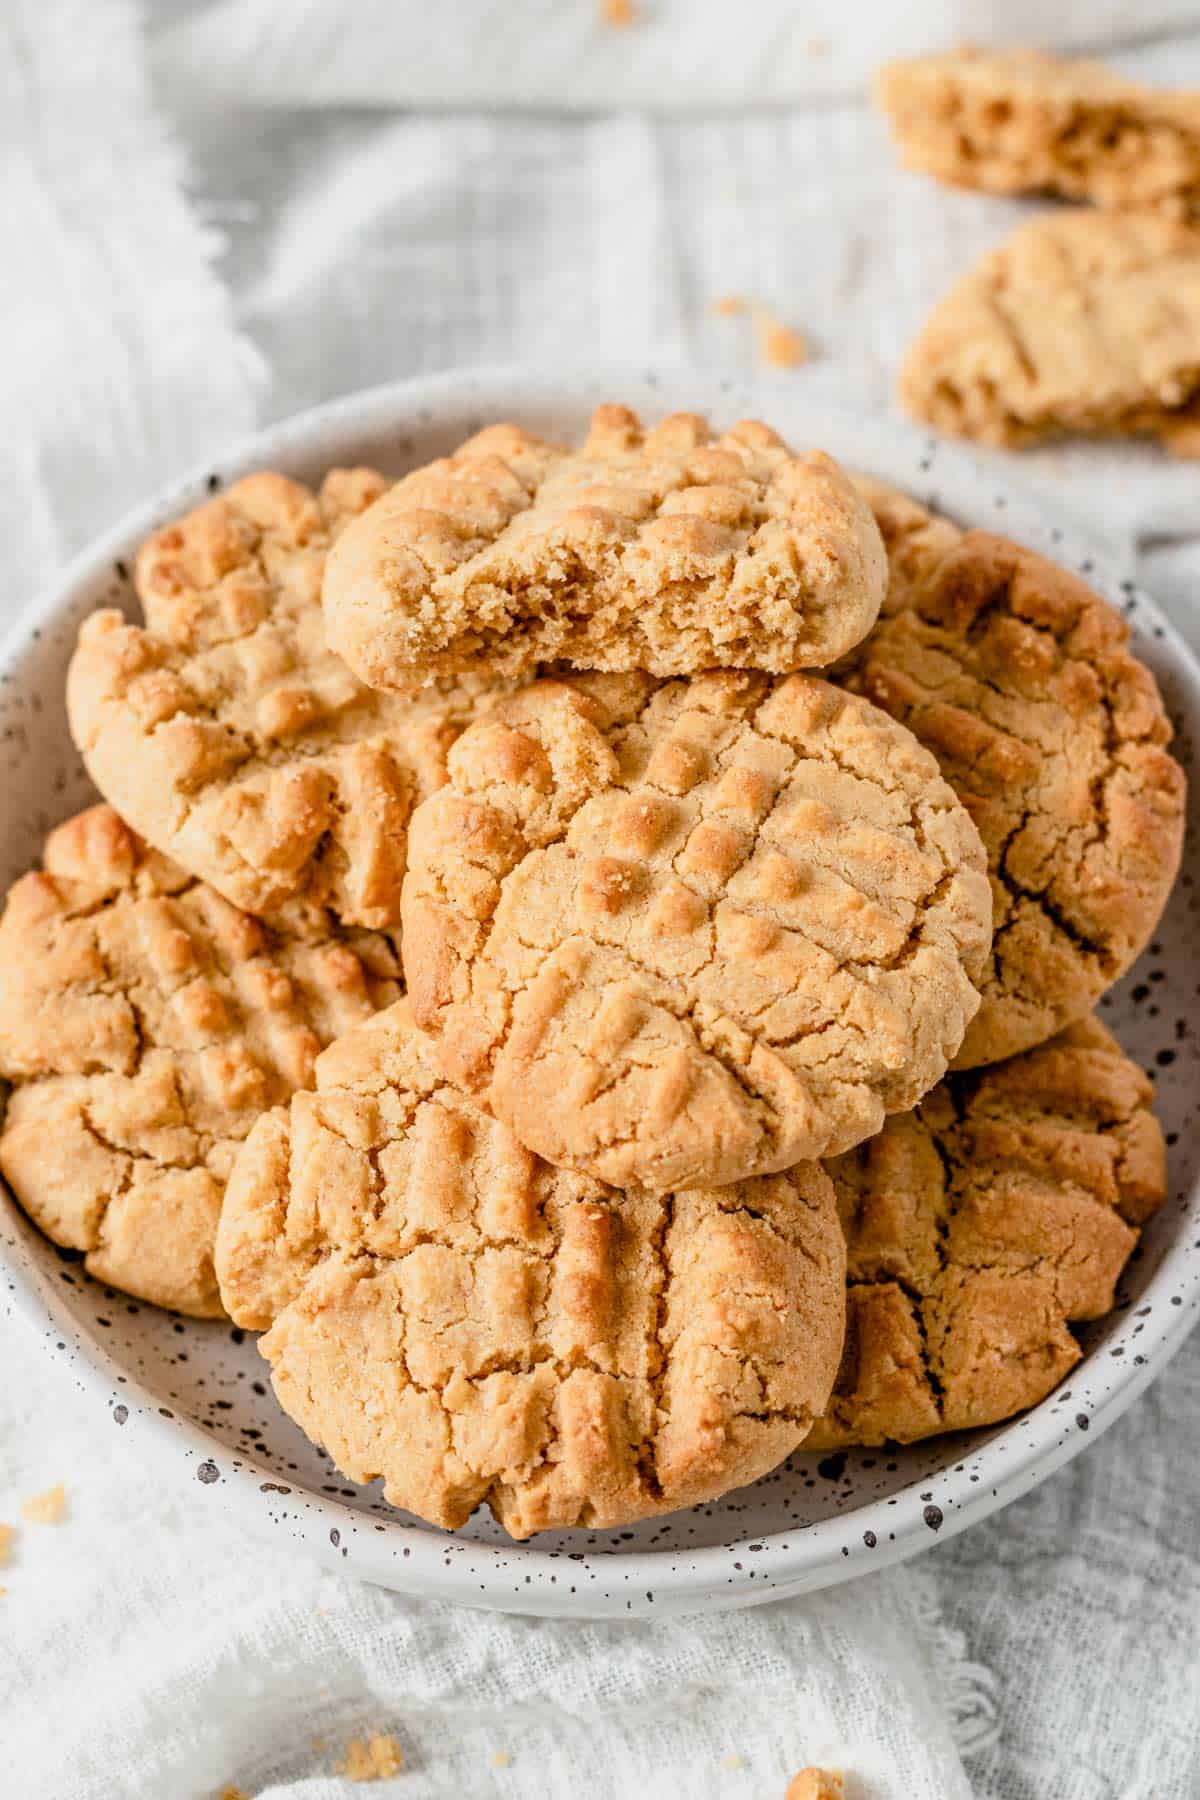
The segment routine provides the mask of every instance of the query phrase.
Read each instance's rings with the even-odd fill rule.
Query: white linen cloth
[[[0,189],[6,200],[0,473],[4,621],[72,547],[142,494],[253,424],[372,381],[468,361],[577,357],[738,363],[752,355],[746,321],[713,317],[711,300],[734,291],[767,303],[811,337],[818,360],[790,378],[881,408],[901,346],[945,282],[1021,210],[900,175],[852,83],[891,41],[893,8],[688,5],[689,56],[673,59],[671,93],[656,89],[652,47],[628,31],[616,66],[586,4],[441,5],[169,4],[138,15],[129,0],[10,0],[0,21]],[[387,1595],[198,1518],[171,1492],[132,1482],[113,1442],[39,1350],[7,1325],[0,1393],[0,1519],[14,1519],[19,1498],[65,1479],[71,1507],[61,1526],[24,1526],[0,1596],[0,1790],[36,1800],[200,1800],[230,1781],[252,1795],[320,1800],[357,1791],[330,1772],[350,1735],[394,1732],[409,1769],[376,1791],[398,1795],[781,1796],[789,1774],[813,1759],[847,1767],[855,1800],[1171,1800],[1200,1793],[1200,1576],[1191,1499],[1199,1476],[1200,1349],[1190,1346],[1129,1418],[1025,1501],[911,1566],[802,1601],[685,1622],[606,1625],[496,1618]],[[1200,638],[1190,592],[1199,473],[1140,449],[1055,451],[1002,469],[1039,480],[1168,584],[1175,613]],[[668,99],[675,110],[744,103],[765,63],[748,49],[769,26],[776,111],[666,119],[620,112],[562,117],[566,104],[611,108]],[[1133,16],[1119,4],[1006,10],[1010,37],[1052,26],[1065,42],[1095,41]],[[1137,54],[1178,70],[1200,23],[1183,4],[1139,7],[1137,33],[1184,32]],[[971,8],[904,8],[903,47],[972,33]],[[538,116],[402,114],[398,104],[541,104]],[[646,30],[682,13],[684,0],[661,0]],[[797,21],[830,50],[797,54]],[[812,103],[811,62],[834,72]]]
[[[772,106],[825,95],[856,95],[882,60],[979,41],[1014,47],[1031,43],[1084,53],[1097,46],[1124,53],[1124,65],[1133,71],[1168,33],[1176,56],[1198,23],[1191,0],[1060,0],[1048,7],[1043,0],[912,0],[904,6],[877,1],[848,11],[844,0],[753,0],[752,9],[719,0],[630,0],[633,26],[622,30],[606,25],[599,0],[444,0],[435,8],[383,0],[359,0],[352,15],[325,0],[213,0],[162,43],[164,62],[221,96],[231,89],[266,106],[349,105],[610,110],[619,105],[668,112]]]

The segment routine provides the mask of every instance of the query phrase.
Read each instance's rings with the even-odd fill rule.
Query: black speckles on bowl
[[[1154,944],[1104,1007],[1104,1020],[1155,1079],[1158,1108],[1171,1143],[1171,1197],[1122,1279],[1116,1311],[1081,1334],[1087,1353],[1064,1390],[1010,1425],[903,1449],[799,1455],[756,1485],[716,1503],[618,1532],[555,1533],[518,1547],[485,1515],[449,1536],[392,1511],[375,1488],[355,1489],[276,1407],[253,1337],[226,1324],[182,1321],[97,1286],[0,1199],[0,1299],[104,1406],[127,1453],[186,1476],[191,1505],[216,1508],[374,1580],[408,1590],[516,1611],[617,1617],[749,1604],[836,1582],[933,1545],[1027,1489],[1091,1443],[1165,1361],[1193,1321],[1200,1292],[1200,1037],[1188,1024],[1197,993],[1197,833],[1192,829],[1183,876]],[[512,416],[553,436],[576,433],[595,403],[619,397],[649,413],[706,409],[722,422],[754,414],[975,524],[992,526],[1079,570],[1121,607],[1178,723],[1177,751],[1191,771],[1200,730],[1200,672],[1151,605],[1066,528],[1049,524],[1016,492],[1000,494],[981,482],[968,456],[912,432],[811,411],[794,381],[749,388],[732,379],[613,373],[586,380],[524,373],[448,377],[381,390],[305,415],[163,496],[88,553],[0,649],[0,773],[7,802],[0,830],[0,877],[5,884],[36,861],[46,830],[93,797],[65,729],[63,677],[80,618],[98,604],[134,607],[128,576],[136,546],[151,527],[251,468],[272,465],[309,478],[335,462],[373,462],[395,472],[448,450],[483,419]]]

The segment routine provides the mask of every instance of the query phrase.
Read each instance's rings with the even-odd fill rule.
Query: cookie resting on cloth
[[[416,1028],[404,1000],[341,1039],[318,1060],[316,1088],[260,1120],[238,1156],[220,1226],[216,1263],[224,1301],[238,1324],[268,1330],[260,1342],[281,1405],[352,1480],[384,1479],[386,1498],[437,1525],[456,1528],[484,1501],[515,1538],[553,1527],[611,1526],[707,1500],[765,1474],[799,1445],[829,1396],[843,1338],[845,1257],[830,1183],[817,1163],[717,1190],[675,1195],[618,1190],[544,1164],[440,1077],[431,1040]]]
[[[1102,1317],[1113,1308],[1115,1283],[1138,1239],[1139,1228],[1165,1199],[1165,1145],[1151,1108],[1152,1085],[1097,1020],[1075,1024],[1043,1047],[976,1073],[953,1073],[910,1114],[891,1118],[877,1138],[829,1164],[848,1245],[848,1337],[832,1404],[808,1440],[812,1448],[913,1441],[935,1433],[994,1424],[1043,1399],[1078,1361],[1082,1351],[1070,1325]]]
[[[885,619],[839,671],[840,678],[905,724],[937,758],[942,774],[967,807],[987,848],[994,899],[994,941],[982,986],[983,1001],[957,1056],[958,1067],[993,1061],[1031,1047],[1090,1011],[1100,994],[1128,969],[1155,929],[1178,871],[1184,826],[1185,774],[1167,749],[1172,731],[1152,673],[1130,652],[1128,627],[1118,613],[1082,581],[1036,554],[986,532],[966,532],[907,589],[907,602]]]
[[[71,733],[100,792],[146,840],[245,910],[267,915],[294,899],[321,904],[339,922],[386,930],[396,925],[409,812],[444,777],[445,750],[475,702],[462,686],[386,698],[366,689],[326,646],[319,588],[327,549],[345,523],[387,487],[384,478],[367,470],[334,470],[315,493],[278,473],[253,474],[150,537],[136,559],[136,585],[147,623],[135,626],[111,609],[85,620],[67,680]]]
[[[697,414],[674,414],[647,431],[626,407],[601,406],[580,449],[563,451],[508,423],[489,426],[447,457],[406,476],[346,531],[330,555],[323,588],[330,643],[365,681],[378,688],[409,687],[416,677],[480,671],[495,677],[529,677],[550,661],[602,671],[645,671],[667,677],[717,667],[786,671],[829,664],[863,637],[878,613],[886,578],[885,555],[870,511],[836,462],[818,450],[795,454],[769,426],[747,420],[719,438]]]
[[[403,906],[406,974],[416,1019],[438,1035],[442,1068],[541,1155],[603,1179],[673,1190],[728,1182],[848,1148],[878,1129],[886,1112],[910,1107],[942,1075],[975,1011],[990,935],[991,905],[980,838],[926,750],[882,711],[816,678],[717,674],[660,686],[643,677],[586,677],[566,685],[544,680],[507,699],[461,738],[450,756],[451,782],[414,814]]]
[[[294,905],[288,924],[269,929],[144,845],[107,806],[95,806],[50,833],[40,871],[15,882],[0,918],[0,1075],[11,1084],[0,1140],[0,1170],[21,1205],[53,1242],[84,1252],[89,1273],[144,1300],[198,1316],[220,1315],[212,1250],[224,1187],[237,1148],[261,1113],[310,1081],[318,1050],[400,993],[398,961],[391,943],[380,934],[332,929],[323,913]]]
[[[874,89],[878,105],[887,115],[904,164],[949,183],[998,193],[1047,192],[1116,209],[1154,209],[1173,216],[1190,216],[1200,202],[1200,93],[1163,90],[1131,82],[1098,62],[1055,57],[1040,50],[963,49],[889,63],[880,73]]]
[[[1018,447],[1072,434],[1155,436],[1179,456],[1200,455],[1200,230],[1156,215],[1063,210],[1030,219],[961,278],[935,307],[906,356],[899,380],[900,397],[911,415],[940,431],[997,446]]]

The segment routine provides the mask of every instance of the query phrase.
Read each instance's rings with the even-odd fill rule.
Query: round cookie
[[[25,874],[10,890],[0,923],[0,1073],[11,1085],[0,1140],[0,1170],[24,1209],[54,1242],[84,1252],[87,1271],[103,1281],[159,1305],[202,1317],[221,1315],[212,1254],[224,1187],[238,1145],[261,1113],[309,1082],[318,1050],[400,993],[398,961],[389,940],[375,933],[337,931],[320,912],[294,907],[287,927],[267,928],[145,846],[107,806],[96,806],[57,828],[45,842],[44,871]]]
[[[464,734],[450,756],[451,782],[414,814],[403,904],[406,973],[416,1018],[439,1035],[443,1071],[549,1161],[622,1185],[683,1189],[738,1180],[846,1149],[878,1129],[886,1112],[910,1107],[944,1072],[979,1001],[972,982],[985,965],[991,905],[979,837],[926,751],[881,711],[815,678],[717,674],[662,686],[630,677],[531,685]]]
[[[1070,1326],[1112,1310],[1115,1283],[1138,1238],[1138,1228],[1165,1199],[1165,1145],[1151,1106],[1153,1087],[1096,1019],[1072,1025],[1044,1046],[984,1070],[951,1074],[911,1114],[893,1117],[875,1139],[826,1166],[834,1182],[848,1249],[847,1339],[833,1401],[806,1443],[814,1449],[913,1441],[935,1433],[992,1425],[1043,1399],[1082,1354]]]
[[[334,470],[316,493],[277,473],[254,474],[150,537],[138,555],[135,580],[147,624],[130,625],[118,611],[101,610],[85,621],[69,672],[67,694],[71,733],[98,788],[140,835],[241,908],[265,915],[296,899],[323,904],[338,922],[387,930],[397,923],[408,817],[414,803],[443,780],[445,749],[473,708],[473,696],[460,686],[400,698],[365,689],[326,644],[319,589],[327,552],[343,525],[386,488],[385,478],[367,470]]]
[[[409,687],[415,679],[477,671],[508,678],[529,677],[550,661],[604,672],[642,670],[665,677],[731,666],[781,672],[830,664],[862,639],[876,618],[886,585],[886,559],[870,510],[836,462],[817,450],[795,455],[767,425],[746,420],[718,439],[697,414],[673,414],[648,431],[628,408],[610,405],[597,409],[582,447],[565,452],[510,424],[491,425],[446,457],[405,477],[346,531],[330,554],[323,588],[330,643],[365,681],[378,688]]]
[[[484,1501],[514,1538],[555,1527],[608,1527],[703,1501],[762,1476],[799,1445],[829,1396],[843,1337],[845,1260],[830,1181],[816,1163],[728,1188],[670,1196],[614,1189],[543,1163],[439,1076],[433,1046],[402,1001],[341,1039],[318,1060],[316,1088],[260,1120],[241,1151],[231,1179],[218,1237],[217,1268],[225,1303],[239,1325],[268,1329],[260,1342],[281,1405],[354,1481],[384,1480],[387,1499],[442,1527],[457,1528]]]
[[[1083,582],[1030,551],[983,532],[966,532],[908,591],[908,603],[881,621],[841,674],[846,683],[906,724],[937,758],[943,775],[970,811],[987,848],[994,901],[994,940],[980,1007],[957,1056],[957,1066],[973,1066],[1019,1053],[1087,1014],[1101,993],[1127,970],[1154,931],[1179,867],[1184,821],[1185,779],[1166,747],[1172,733],[1153,677],[1130,651],[1125,621]]]

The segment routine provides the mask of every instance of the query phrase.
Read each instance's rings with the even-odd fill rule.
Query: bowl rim
[[[161,1416],[161,1400],[74,1319],[23,1237],[39,1235],[5,1194],[18,1229],[0,1219],[0,1254],[7,1309],[57,1350],[158,1460],[201,1482],[258,1536],[285,1523],[312,1554],[389,1587],[505,1611],[589,1617],[678,1613],[760,1603],[839,1582],[899,1562],[1020,1497],[1107,1429],[1166,1366],[1200,1315],[1200,1264],[1177,1266],[1189,1225],[1200,1224],[1199,1182],[1188,1193],[1178,1232],[1147,1284],[1144,1300],[1158,1302],[1138,1324],[1137,1354],[1111,1355],[1133,1330],[1130,1310],[1105,1347],[1106,1381],[1084,1411],[1060,1418],[1055,1389],[1040,1405],[994,1427],[953,1466],[817,1523],[691,1549],[562,1552],[529,1542],[494,1543],[361,1512],[334,1498],[280,1483],[272,1467],[230,1447],[187,1418]],[[416,431],[434,425],[438,407],[467,401],[483,411],[578,409],[618,391],[649,412],[689,393],[695,406],[720,413],[735,394],[769,417],[812,416],[818,440],[863,444],[851,459],[873,470],[872,451],[907,468],[916,450],[937,491],[930,502],[979,525],[980,494],[996,485],[971,454],[890,419],[857,420],[791,382],[722,378],[684,368],[596,370],[586,377],[501,364],[381,384],[313,407],[246,437],[139,504],[85,548],[22,610],[0,640],[0,679],[10,675],[43,626],[111,578],[113,565],[163,520],[255,467],[319,465],[322,438],[386,431],[413,417]],[[1036,499],[1006,481],[1004,495],[993,496],[994,524],[1070,567],[1086,562],[1088,580],[1111,598],[1118,592],[1145,617],[1200,706],[1200,662],[1153,601],[1121,575],[1110,553],[1072,523],[1052,524]],[[1074,1388],[1100,1353],[1086,1352],[1068,1378]]]

